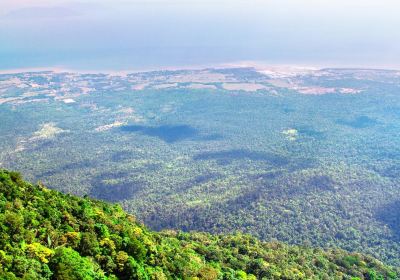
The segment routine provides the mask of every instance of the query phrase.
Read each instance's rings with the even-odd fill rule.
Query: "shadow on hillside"
[[[114,162],[121,162],[126,161],[135,160],[140,158],[140,155],[135,153],[131,151],[125,151],[121,150],[123,151],[118,151],[113,153],[110,155],[110,159]]]
[[[90,161],[82,161],[80,162],[68,163],[51,170],[48,170],[37,175],[38,178],[42,178],[52,176],[56,174],[62,173],[67,171],[70,170],[82,169],[89,168],[93,166],[94,166],[94,162]]]
[[[383,206],[384,207],[379,208],[375,214],[376,219],[381,222],[387,225],[391,230],[396,240],[400,240],[400,200],[391,203]]]
[[[381,176],[382,176],[394,179],[400,177],[400,166],[396,165],[392,165],[384,169],[380,172],[379,172]]]
[[[322,140],[326,139],[325,133],[314,129],[313,127],[309,126],[297,126],[296,129],[300,135],[305,135],[303,136],[311,137],[318,140]]]
[[[130,125],[125,125],[120,128],[121,131],[126,132],[140,133],[149,136],[153,137],[157,137],[167,143],[172,143],[181,141],[186,140],[204,140],[202,141],[217,140],[223,137],[217,134],[205,135],[201,135],[198,129],[192,127],[188,125],[166,125],[156,126]]]
[[[96,177],[92,181],[92,188],[88,196],[98,199],[107,201],[116,202],[132,198],[137,192],[143,189],[146,185],[144,182],[127,178],[127,173],[123,172],[118,172],[114,173],[104,173]]]
[[[275,166],[283,166],[288,164],[289,160],[285,157],[271,153],[252,151],[247,150],[243,149],[235,149],[231,150],[222,151],[214,152],[205,152],[194,156],[193,158],[195,161],[208,160],[216,160],[219,165],[226,165],[231,163],[236,160],[243,160],[260,161],[265,162],[271,164]]]
[[[358,129],[366,128],[374,126],[378,123],[376,120],[371,118],[367,116],[359,116],[359,117],[349,120],[345,120],[341,119],[336,121],[336,123]]]
[[[204,172],[206,173],[197,176],[186,182],[180,186],[178,187],[177,191],[185,191],[194,187],[211,182],[222,178],[223,177],[221,174],[212,172]]]
[[[335,183],[331,177],[326,175],[317,175],[315,176],[314,176],[308,181],[307,188],[310,191],[335,191]]]

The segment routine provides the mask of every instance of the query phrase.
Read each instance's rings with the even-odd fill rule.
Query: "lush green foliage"
[[[205,88],[188,88],[185,78],[197,74],[193,71],[174,71],[139,73],[125,76],[93,75],[62,73],[25,73],[0,76],[0,102],[15,100],[0,104],[0,163],[3,168],[20,171],[31,181],[41,181],[47,186],[68,193],[116,202],[153,230],[173,229],[204,231],[215,233],[245,232],[266,241],[276,240],[299,245],[308,244],[321,247],[338,247],[371,255],[386,263],[400,266],[400,82],[397,71],[328,70],[308,75],[275,81],[250,69],[209,70],[210,79],[201,74]],[[282,88],[288,79],[301,87],[352,88],[362,90],[357,94],[303,95],[294,89]],[[255,92],[225,89],[219,79],[221,74],[240,83],[258,83],[268,88]],[[131,88],[145,83],[150,85],[137,90]],[[70,97],[76,103],[64,103]],[[166,80],[176,80],[166,86]]]
[[[0,170],[0,279],[7,279],[167,279],[372,279],[397,279],[396,271],[369,257],[355,253],[348,253],[342,250],[324,250],[308,247],[290,246],[275,242],[265,243],[246,235],[212,235],[204,233],[186,233],[171,231],[158,233],[150,231],[136,222],[134,217],[124,212],[120,206],[59,193],[39,185],[33,185],[23,181],[18,173]]]

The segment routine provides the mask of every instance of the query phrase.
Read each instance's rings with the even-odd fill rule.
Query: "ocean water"
[[[43,0],[35,4],[29,2],[0,3],[0,69],[35,67],[61,67],[77,69],[96,70],[110,69],[115,70],[146,69],[207,65],[243,61],[261,61],[272,64],[291,64],[333,66],[362,66],[396,68],[400,63],[400,35],[396,27],[400,25],[400,20],[395,12],[398,5],[390,0],[378,1],[336,1],[332,3],[312,1],[306,4],[292,0],[278,1],[182,1],[178,0],[160,1],[84,1],[78,2],[71,0],[58,3]]]

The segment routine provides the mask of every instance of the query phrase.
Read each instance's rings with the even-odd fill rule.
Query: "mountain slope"
[[[246,235],[212,235],[204,233],[186,233],[171,231],[153,232],[137,222],[134,217],[124,212],[120,206],[64,194],[50,190],[40,185],[33,185],[22,180],[18,173],[0,170],[0,279],[257,279],[399,279],[395,270],[370,257],[355,253],[349,253],[342,250],[323,250],[309,247],[291,246],[276,242],[265,243]]]

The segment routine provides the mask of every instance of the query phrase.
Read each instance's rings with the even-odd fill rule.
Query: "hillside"
[[[212,235],[205,233],[185,233],[173,231],[154,232],[137,222],[134,217],[123,211],[120,206],[64,194],[46,188],[40,185],[33,185],[23,180],[18,173],[0,169],[0,279],[258,279],[398,279],[395,270],[370,257],[337,249],[323,250],[316,248],[297,246],[290,246],[276,242],[262,242],[249,236],[240,234],[230,235]]]
[[[266,241],[279,240],[288,244],[338,248],[370,255],[388,264],[400,267],[400,229],[398,219],[400,214],[400,80],[397,71],[354,69],[321,69],[310,72],[298,73],[291,70],[266,72],[250,68],[227,68],[146,72],[121,75],[45,72],[28,72],[0,75],[0,168],[20,171],[31,182],[41,181],[50,188],[63,192],[117,203],[152,230],[175,229],[223,234],[239,231]]]

